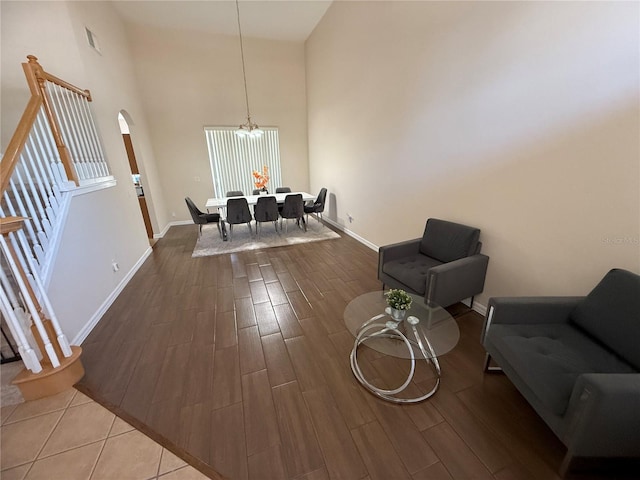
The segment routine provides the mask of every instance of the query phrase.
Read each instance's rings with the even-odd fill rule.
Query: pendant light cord
[[[243,75],[246,105],[247,109],[247,115],[249,123],[251,122],[250,119],[249,104],[248,100],[247,85],[246,77],[244,56],[243,45],[243,41],[241,29],[240,19],[239,4],[239,0],[236,0],[237,17],[239,34],[240,40],[240,44],[242,64]]]

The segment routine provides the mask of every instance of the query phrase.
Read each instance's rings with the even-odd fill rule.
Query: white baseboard
[[[323,221],[325,221],[336,228],[350,236],[369,248],[377,252],[378,252],[379,248],[378,246],[370,242],[364,238],[360,236],[341,225],[337,223],[330,219],[323,217]]]
[[[487,306],[479,303],[480,302],[474,301],[472,309],[484,317],[486,314],[487,310]]]
[[[81,344],[91,332],[128,283],[144,262],[152,252],[152,248],[148,247],[140,259],[136,262],[128,273],[124,276],[122,280],[94,314],[89,321],[74,338],[71,342],[72,345],[81,345]]]
[[[164,237],[164,236],[172,226],[185,225],[192,225],[194,221],[190,220],[183,220],[181,221],[176,221],[168,223],[162,231],[158,234],[154,234],[154,239],[159,239]]]

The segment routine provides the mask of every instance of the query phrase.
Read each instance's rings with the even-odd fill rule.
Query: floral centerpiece
[[[255,188],[268,193],[266,186],[269,180],[268,168],[265,164],[261,173],[256,170],[253,171],[254,182]]]
[[[388,313],[397,321],[402,320],[411,306],[412,302],[412,298],[406,291],[399,289],[390,289],[386,294],[385,292],[386,301],[389,307]]]

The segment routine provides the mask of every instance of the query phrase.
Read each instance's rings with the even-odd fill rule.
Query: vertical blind
[[[266,187],[273,194],[276,187],[281,186],[281,177],[278,128],[273,127],[261,128],[265,134],[257,138],[239,137],[233,132],[237,129],[233,127],[204,127],[209,153],[215,196],[219,198],[224,197],[227,191],[234,190],[240,190],[249,196],[255,188],[252,172],[256,170],[262,173],[263,166],[267,166],[270,179]]]

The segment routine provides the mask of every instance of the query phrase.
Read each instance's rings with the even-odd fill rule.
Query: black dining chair
[[[223,223],[221,229],[221,218],[220,214],[216,213],[205,213],[201,211],[197,208],[195,204],[190,197],[185,197],[185,201],[194,223],[199,226],[199,238],[202,233],[202,225],[210,223],[216,223],[221,238],[225,239],[224,238],[223,230],[224,226]]]
[[[243,197],[245,192],[238,190],[234,191],[227,191],[226,193],[226,197]]]
[[[276,194],[281,193],[291,193],[291,188],[289,187],[277,187],[275,192]],[[281,213],[283,208],[283,204],[281,202],[278,206],[278,210],[280,214]]]
[[[261,191],[261,189],[255,189],[252,191],[252,195],[259,195]]]
[[[318,196],[313,204],[308,204],[304,206],[304,212],[308,221],[308,216],[311,212],[316,214],[316,219],[320,222],[322,219],[322,214],[324,210],[327,192],[327,188],[321,188]],[[324,226],[324,223],[321,224]]]
[[[238,224],[246,223],[249,229],[250,236],[252,232],[251,225],[252,216],[248,204],[247,199],[243,197],[231,198],[227,201],[227,216],[226,221],[230,224],[229,233],[229,240],[232,240],[233,229],[233,225]]]
[[[306,223],[304,219],[304,205],[302,197],[302,194],[291,194],[286,196],[282,210],[280,213],[281,219],[296,219],[298,227],[300,225],[301,220],[306,233]],[[288,231],[288,222],[285,222],[285,232]]]
[[[278,232],[277,225],[277,221],[279,217],[278,207],[275,196],[263,196],[257,199],[254,212],[254,218],[256,222],[256,232],[259,238],[261,227],[261,223],[266,222],[273,222],[274,224],[276,233]]]

